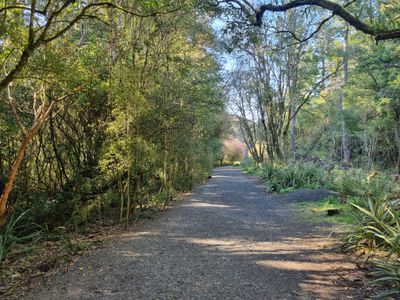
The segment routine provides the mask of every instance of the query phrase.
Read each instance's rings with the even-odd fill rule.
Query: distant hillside
[[[228,135],[227,133],[228,138],[234,139],[239,139],[243,141],[243,137],[241,133],[238,117],[235,115],[226,113],[224,117],[226,120],[227,125],[228,129]]]

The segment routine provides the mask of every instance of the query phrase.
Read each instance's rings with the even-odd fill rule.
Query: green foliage
[[[240,163],[242,169],[252,175],[260,176],[265,180],[266,186],[269,192],[286,193],[293,191],[300,188],[310,188],[312,189],[325,187],[328,182],[328,173],[318,166],[311,163],[291,163],[287,164],[279,163],[273,164],[267,163],[263,163],[261,167],[257,166],[251,158],[247,158]]]
[[[299,163],[279,164],[271,165],[273,164],[264,163],[261,169],[261,175],[266,181],[266,185],[269,191],[272,192],[282,193],[290,191],[293,189],[306,188],[320,188],[326,185],[327,176],[323,169],[311,163]]]
[[[83,231],[94,222],[114,223],[133,214],[133,221],[144,211],[164,206],[181,192],[188,191],[208,176],[222,148],[219,118],[223,107],[221,99],[219,67],[209,49],[214,45],[213,32],[209,24],[202,21],[192,1],[183,0],[171,12],[146,18],[142,18],[115,10],[102,9],[90,12],[95,18],[75,26],[53,41],[42,45],[31,53],[29,61],[10,87],[10,96],[14,99],[19,119],[15,117],[8,103],[0,102],[0,178],[6,176],[12,165],[24,134],[20,127],[30,128],[34,120],[34,108],[42,101],[52,101],[60,97],[64,99],[56,104],[47,121],[31,141],[20,169],[9,204],[18,211],[30,210],[23,223],[36,223],[45,228],[58,239],[64,240],[67,248],[71,246],[67,238],[69,230]],[[2,39],[0,56],[3,69],[9,71],[16,63],[28,38],[27,15],[9,10],[1,16],[0,25]],[[146,14],[176,6],[176,1],[138,1],[129,4],[129,9]],[[56,24],[64,24],[86,4],[69,3],[57,17]],[[6,252],[13,247],[15,235],[6,232],[0,241]],[[8,99],[8,90],[1,90],[1,98]],[[52,2],[48,8],[50,12],[57,7]],[[58,25],[50,28],[49,34],[57,29]],[[8,226],[16,227],[11,218]],[[94,22],[98,18],[105,22]]]
[[[330,195],[328,198],[318,201],[309,201],[297,203],[293,204],[294,207],[300,211],[301,216],[305,218],[311,222],[316,223],[326,222],[338,224],[347,224],[349,225],[354,223],[356,219],[356,216],[353,208],[349,202],[344,202],[336,197]],[[327,211],[329,209],[335,209],[339,210],[339,214],[328,216]]]
[[[240,166],[243,170],[251,175],[252,175],[256,176],[261,174],[261,170],[256,164],[252,158],[248,157],[241,161]]]
[[[8,222],[1,228],[0,235],[0,262],[4,259],[9,252],[12,251],[15,246],[19,244],[23,244],[29,242],[37,242],[41,237],[41,229],[40,231],[36,225],[30,224],[25,220],[28,210],[18,215],[14,213],[9,218]],[[24,252],[28,250],[28,246],[23,246],[16,252]],[[33,231],[32,228],[27,228],[28,224],[35,229]]]
[[[387,257],[384,260],[378,256],[372,258],[372,262],[375,267],[371,273],[374,278],[371,284],[383,286],[385,291],[376,295],[377,299],[398,293],[400,286],[400,274],[399,270],[400,262],[400,206],[398,200],[391,200],[387,197],[373,197],[366,199],[360,200],[357,204],[351,203],[358,211],[359,215],[351,233],[346,236],[348,248],[366,248],[372,251],[385,251]]]
[[[370,272],[374,279],[370,283],[381,287],[384,291],[376,293],[373,297],[379,299],[387,298],[391,296],[397,296],[400,289],[400,258],[395,258],[397,259],[383,260],[378,259],[374,261],[375,268]]]
[[[69,28],[67,24],[80,12],[87,1],[68,1],[61,9],[57,1],[49,2],[37,1],[37,8],[49,13],[33,13],[33,30],[29,30],[29,10],[9,8],[0,15],[0,63],[3,71],[12,73],[23,53],[30,53],[9,86],[0,92],[0,136],[0,178],[6,177],[13,164],[26,128],[31,128],[39,103],[55,103],[53,111],[31,142],[20,169],[9,204],[16,212],[2,230],[0,237],[0,259],[16,245],[25,241],[34,241],[39,231],[35,225],[25,231],[26,224],[38,223],[72,248],[67,232],[72,228],[78,229],[111,214],[121,222],[122,214],[138,217],[146,210],[164,206],[180,192],[188,191],[210,174],[212,166],[218,160],[223,163],[221,113],[223,109],[219,63],[211,50],[225,43],[228,51],[241,58],[241,72],[245,79],[239,96],[246,98],[239,109],[247,109],[243,119],[253,116],[248,128],[254,131],[253,145],[260,150],[258,164],[247,158],[240,165],[247,173],[263,177],[270,192],[285,193],[301,188],[329,187],[346,197],[352,197],[355,207],[363,217],[356,244],[367,240],[379,247],[395,251],[397,218],[390,216],[399,210],[389,202],[399,194],[400,188],[387,175],[368,176],[372,173],[353,168],[325,170],[315,163],[276,162],[301,155],[305,159],[316,156],[336,165],[343,159],[341,140],[346,132],[349,140],[352,167],[370,170],[384,168],[392,170],[400,168],[400,70],[398,63],[400,56],[400,41],[372,44],[350,30],[348,54],[350,70],[348,81],[343,82],[341,69],[324,83],[315,84],[342,63],[344,57],[342,25],[332,22],[326,23],[313,43],[292,44],[290,32],[298,37],[307,36],[317,14],[313,10],[307,19],[296,11],[281,16],[267,15],[268,23],[282,29],[279,33],[270,33],[267,27],[258,29],[238,24],[239,11],[229,5],[215,13],[229,12],[223,30],[231,40],[216,44],[213,30],[203,13],[211,8],[192,0],[172,1],[141,0],[137,1],[122,1],[130,10],[149,17],[144,18],[103,7],[86,11],[91,17]],[[397,27],[399,7],[389,1],[360,1],[348,7],[377,28]],[[33,31],[36,48],[23,51]],[[290,151],[289,138],[292,123],[296,150]],[[238,149],[233,149],[227,160],[234,162],[240,155]],[[64,25],[69,30],[50,40]],[[261,163],[261,157],[267,157],[272,163]],[[246,50],[236,52],[235,44]],[[169,13],[154,14],[158,9]],[[386,193],[390,199],[380,201]],[[255,120],[264,121],[264,127]],[[29,213],[17,214],[28,209]]]
[[[373,249],[381,248],[389,250],[397,255],[400,254],[399,240],[400,236],[400,226],[399,205],[397,201],[391,201],[386,197],[362,199],[358,204],[352,203],[352,205],[357,209],[360,214],[360,217],[353,233],[348,236],[348,240],[352,246],[357,247],[364,246]]]
[[[249,145],[260,144],[264,146],[263,156],[271,162],[259,167],[252,162],[242,162],[242,168],[251,174],[259,175],[265,179],[268,191],[284,193],[305,187],[325,187],[338,192],[342,199],[354,205],[334,203],[334,205],[351,212],[352,217],[343,221],[357,224],[350,244],[354,247],[365,246],[395,254],[388,264],[380,264],[378,281],[387,283],[399,291],[398,250],[394,250],[399,232],[398,223],[399,207],[393,207],[394,200],[400,197],[400,184],[389,175],[400,173],[400,69],[398,63],[400,59],[400,41],[394,40],[375,44],[350,26],[348,32],[342,23],[329,23],[320,30],[321,35],[315,38],[312,43],[303,43],[301,48],[293,47],[291,37],[284,35],[263,34],[263,40],[252,38],[251,31],[234,24],[234,15],[231,11],[227,18],[231,23],[223,29],[230,38],[228,52],[233,52],[232,45],[240,44],[240,58],[232,57],[237,63],[238,68],[233,68],[232,77],[243,71],[245,79],[238,89],[237,80],[232,89],[240,91],[230,96],[232,103],[238,103],[235,108],[243,119],[252,119],[249,123],[265,125],[259,134],[256,126],[242,129]],[[400,6],[397,1],[358,1],[347,9],[376,29],[393,29],[399,26],[398,14]],[[296,12],[283,16],[269,15],[264,17],[264,21],[279,28],[284,32],[290,32],[302,37],[304,27],[309,28],[302,18],[296,18]],[[315,78],[322,78],[339,66],[343,66],[328,80],[311,88],[315,83]],[[325,201],[316,203],[304,203],[304,209],[324,209]],[[316,166],[300,163],[289,163],[294,158],[298,161],[317,161]],[[257,61],[264,60],[262,66],[253,69],[247,65],[255,64],[255,56]],[[284,115],[294,110],[299,113],[294,117]],[[283,155],[276,155],[274,147],[282,149]],[[285,82],[282,91],[276,82]],[[279,132],[288,120],[286,130]],[[279,48],[274,53],[270,53],[270,48]],[[254,159],[258,161],[258,156],[253,149]],[[310,91],[310,99],[303,98]],[[338,214],[339,222],[343,214]]]
[[[386,194],[395,194],[398,186],[394,180],[389,176],[382,172],[381,173],[375,172],[367,172],[361,169],[355,169],[343,170],[335,169],[331,171],[329,188],[340,193],[342,196],[357,197],[381,197]]]

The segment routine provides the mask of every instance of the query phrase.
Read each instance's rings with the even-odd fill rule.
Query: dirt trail
[[[79,260],[66,271],[49,278],[35,294],[27,295],[27,299],[302,299],[357,299],[362,297],[346,278],[354,280],[355,266],[344,257],[331,251],[330,247],[334,241],[328,239],[329,226],[310,224],[295,217],[295,211],[287,204],[300,200],[316,200],[327,195],[324,190],[301,191],[282,196],[265,194],[262,187],[252,178],[231,167],[216,168],[212,179],[191,196],[165,213],[145,223],[103,249],[97,250]]]

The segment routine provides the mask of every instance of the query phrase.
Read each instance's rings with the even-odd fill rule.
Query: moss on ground
[[[329,197],[319,201],[311,201],[299,202],[291,205],[298,210],[301,217],[311,222],[316,223],[323,223],[325,222],[339,224],[354,224],[355,220],[354,210],[350,204],[342,201],[335,197]],[[339,213],[328,217],[327,209],[335,209],[339,210]]]

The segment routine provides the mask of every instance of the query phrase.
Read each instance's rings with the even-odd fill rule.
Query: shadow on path
[[[256,181],[232,167],[216,168],[212,179],[184,201],[160,216],[147,222],[136,230],[115,241],[111,246],[97,251],[79,260],[69,271],[50,278],[37,294],[27,296],[28,299],[351,299],[360,298],[353,287],[347,286],[342,278],[356,274],[354,265],[329,249],[336,241],[327,239],[329,228],[322,225],[317,226],[294,219],[295,213],[287,204],[300,198],[314,200],[327,196],[326,190],[304,191],[283,196],[267,195]]]

